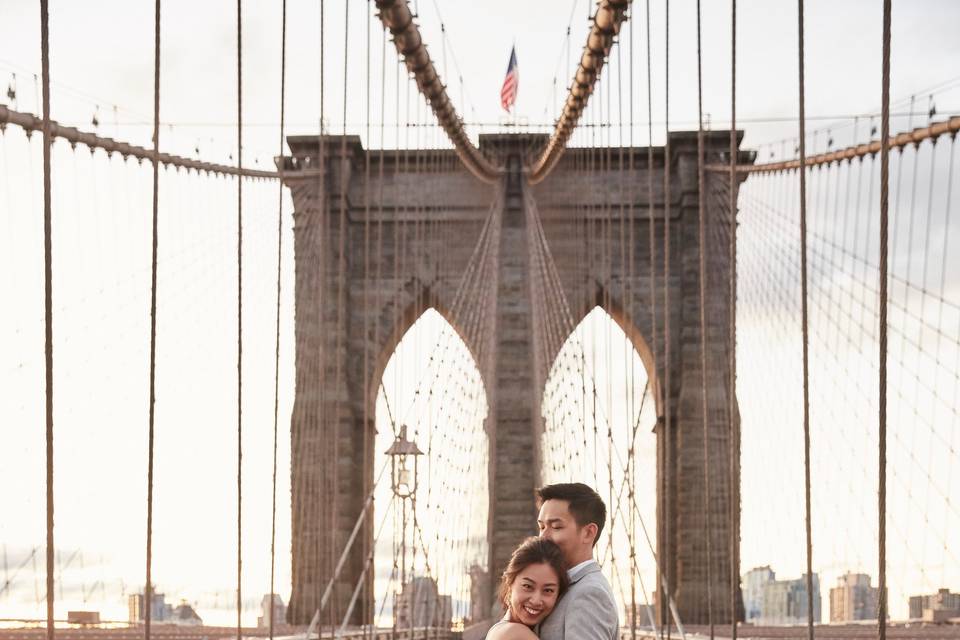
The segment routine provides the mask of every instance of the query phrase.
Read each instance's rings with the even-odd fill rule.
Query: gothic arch
[[[471,344],[462,328],[442,300],[431,292],[430,287],[414,281],[408,289],[418,290],[418,294],[405,293],[406,304],[396,317],[391,312],[386,318],[382,317],[387,307],[382,310],[378,320],[385,330],[380,332],[380,344],[375,344],[368,383],[368,395],[365,399],[369,408],[375,406],[379,384],[389,361],[403,338],[424,313],[431,309],[435,310],[453,330],[466,347],[475,365],[479,368],[479,360],[475,345]],[[489,382],[481,376],[486,394],[490,397]]]
[[[655,403],[656,415],[659,420],[663,415],[663,399],[659,373],[658,363],[655,359],[649,342],[643,331],[639,328],[618,298],[605,290],[602,286],[598,285],[590,299],[591,303],[582,306],[578,309],[574,318],[574,328],[578,327],[595,307],[599,307],[607,313],[617,324],[625,334],[638,354],[642,362],[650,384],[651,394]],[[556,358],[558,354],[552,354],[551,362]]]

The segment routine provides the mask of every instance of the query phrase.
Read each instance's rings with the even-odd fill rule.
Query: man
[[[593,550],[603,529],[606,517],[606,507],[599,495],[587,485],[580,483],[566,483],[545,486],[537,490],[539,506],[538,524],[541,537],[553,541],[561,550],[567,565],[571,585],[552,613],[541,625],[539,635],[541,640],[617,640],[619,636],[619,623],[617,609],[610,585],[593,556]]]

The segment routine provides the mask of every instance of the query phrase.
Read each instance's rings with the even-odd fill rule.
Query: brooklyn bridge
[[[494,64],[500,88],[501,53],[477,48],[468,8],[436,1],[348,0],[196,8],[201,43],[178,2],[110,9],[43,0],[10,4],[0,68],[10,78],[0,111],[1,423],[0,472],[0,640],[253,637],[480,640],[503,611],[498,584],[516,546],[537,531],[536,488],[555,482],[584,482],[604,498],[608,517],[594,551],[617,601],[621,637],[960,638],[960,259],[955,137],[960,126],[959,50],[935,44],[960,15],[952,4],[860,3],[856,25],[862,56],[848,43],[834,53],[825,20],[843,23],[850,8],[799,1],[766,4],[607,0],[509,8],[493,21],[516,35],[502,90],[487,101],[506,112],[497,123],[478,115],[470,74]],[[80,76],[91,18],[119,29],[109,53],[117,84],[92,90]],[[136,81],[153,111],[142,116],[92,96],[106,91],[132,97]],[[556,70],[524,63],[524,37],[549,49]],[[755,43],[768,30],[783,40],[773,50]],[[184,104],[212,121],[192,124]]]

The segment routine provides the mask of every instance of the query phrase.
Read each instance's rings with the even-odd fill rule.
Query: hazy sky
[[[58,145],[55,154],[55,226],[57,286],[58,543],[68,600],[78,607],[93,601],[110,617],[126,615],[120,594],[143,582],[146,312],[149,301],[149,169]],[[160,354],[156,580],[172,597],[197,601],[207,622],[231,621],[234,494],[233,313],[235,230],[231,209],[235,183],[167,172],[162,185],[161,302]],[[9,573],[23,565],[13,589],[0,591],[0,617],[41,614],[43,558],[29,555],[43,541],[41,204],[39,144],[10,129],[0,139],[1,300],[13,301],[0,323],[0,417],[0,543],[6,544]],[[498,94],[512,43],[517,46],[520,80],[515,121],[533,125],[551,122],[587,32],[587,1],[534,2],[418,0],[423,35],[459,110],[473,135],[505,122]],[[153,79],[152,2],[50,2],[52,117],[89,131],[95,113],[101,134],[149,146]],[[224,162],[235,152],[236,97],[235,4],[176,0],[163,4],[161,147],[170,152]],[[245,590],[254,604],[266,592],[272,392],[272,321],[276,186],[271,183],[249,183],[246,257],[263,268],[245,270],[250,388],[271,391],[246,395],[244,412],[251,424],[244,441],[250,480],[245,498]],[[850,116],[879,111],[881,2],[807,2],[807,112],[818,127],[832,126],[839,144],[852,133]],[[745,147],[757,147],[795,136],[796,95],[796,5],[792,2],[744,0],[738,3],[738,118],[746,129]],[[892,94],[902,112],[915,92],[919,111],[926,112],[929,88],[947,84],[935,97],[939,113],[960,112],[958,82],[960,3],[894,2]],[[267,168],[278,151],[280,2],[244,5],[244,158],[247,165]],[[367,2],[350,2],[346,130],[377,146],[382,103],[387,146],[428,143],[397,132],[396,66],[388,42],[386,72],[381,70],[382,35],[374,21],[370,34],[371,138],[367,138]],[[312,134],[319,130],[319,3],[291,0],[288,14],[287,133]],[[40,58],[38,2],[0,0],[0,89],[15,85],[17,110],[38,112]],[[671,2],[670,118],[677,128],[696,128],[695,3]],[[729,119],[729,3],[703,2],[704,108],[716,128]],[[343,1],[326,3],[325,120],[335,133],[343,128]],[[802,541],[792,508],[778,518],[777,536],[765,536],[762,518],[744,541],[744,562],[770,563],[786,577],[800,575],[794,547],[768,548],[769,540]],[[945,445],[935,436],[900,448],[909,452],[906,497],[924,488],[926,503],[944,503],[922,471],[933,451],[956,452],[956,399]],[[634,2],[634,143],[646,144],[645,3]],[[663,1],[651,4],[654,144],[663,140]],[[281,433],[289,423],[292,376],[292,298],[288,287],[283,303]],[[822,570],[871,569],[871,555],[843,536],[826,535],[838,564]],[[797,484],[770,480],[744,509],[745,518],[795,491]],[[279,592],[289,596],[289,512],[278,517]],[[774,317],[752,353],[769,354],[761,345],[783,345]],[[780,440],[752,440],[763,461],[776,460]],[[946,577],[960,565],[945,545],[935,561]],[[628,27],[624,32],[623,99],[629,94]],[[865,481],[848,493],[869,503],[874,488]],[[820,501],[838,515],[847,503],[828,493]],[[757,407],[755,426],[784,405]],[[292,277],[292,243],[285,242],[284,273]],[[766,462],[744,477],[774,477]],[[281,434],[280,469],[287,469],[289,448]],[[281,472],[280,505],[287,510],[287,476]],[[845,441],[856,461],[873,454]],[[933,575],[923,575],[922,588],[939,586]],[[913,542],[908,534],[895,538],[903,550]],[[441,38],[441,14],[450,43]]]
[[[483,3],[418,1],[423,35],[456,103],[461,115],[470,122],[500,123],[499,91],[512,43],[516,43],[521,81],[516,110],[520,122],[551,123],[587,31],[588,1],[520,2],[493,0]],[[51,107],[59,120],[88,126],[97,103],[102,128],[111,135],[116,104],[120,123],[145,123],[136,134],[148,139],[152,112],[153,62],[153,4],[100,1],[81,3],[51,2],[51,74],[55,84]],[[236,104],[236,6],[229,3],[195,3],[176,0],[162,5],[162,120],[175,126],[161,134],[171,150],[191,154],[198,143],[203,157],[226,157],[235,140]],[[879,108],[881,3],[866,0],[845,2],[810,1],[806,6],[807,112],[810,117],[876,112]],[[740,119],[792,118],[797,114],[796,5],[792,2],[749,0],[738,5],[738,115]],[[903,98],[954,78],[959,45],[951,30],[960,18],[960,5],[947,1],[894,2],[892,74],[892,97]],[[263,163],[276,152],[279,115],[280,26],[279,3],[244,3],[244,113],[247,160]],[[291,0],[288,9],[287,121],[290,133],[315,133],[319,115],[319,3]],[[18,72],[18,103],[24,110],[35,111],[36,95],[32,74],[39,73],[39,16],[35,1],[5,0],[0,72]],[[689,129],[696,126],[696,73],[695,2],[671,2],[671,121]],[[729,4],[725,2],[703,2],[703,42],[704,110],[717,126],[729,118]],[[342,119],[343,2],[326,2],[325,115],[333,127]],[[367,2],[351,2],[348,99],[351,124],[364,122]],[[654,121],[663,120],[663,1],[651,2]],[[634,3],[639,27],[633,40],[636,122],[646,121],[645,3]],[[752,145],[794,134],[796,125],[751,123],[746,144]],[[374,24],[371,83],[374,95],[373,119],[376,124],[381,37]],[[571,68],[566,68],[566,27],[570,23]],[[437,15],[442,15],[450,45],[445,47]],[[123,127],[125,139],[137,135]]]

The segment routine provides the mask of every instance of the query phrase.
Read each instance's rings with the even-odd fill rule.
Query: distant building
[[[761,615],[753,621],[759,624],[775,625],[786,624],[805,624],[808,619],[808,596],[806,584],[806,574],[799,579],[791,580],[774,580],[764,583],[762,589]],[[821,622],[821,599],[818,574],[813,574],[812,579],[813,590],[812,599],[814,622]]]
[[[400,594],[394,598],[394,614],[396,618],[398,628],[421,627],[448,628],[452,625],[452,596],[439,594],[437,584],[434,579],[426,577],[414,577],[411,581],[404,585]]]
[[[909,615],[911,619],[920,619],[931,622],[942,622],[951,618],[960,618],[960,593],[951,593],[947,588],[940,588],[936,594],[913,596],[909,598]]]
[[[162,622],[167,620],[172,617],[173,611],[172,606],[166,603],[164,594],[155,591],[152,593],[151,622]],[[131,594],[128,598],[128,621],[132,623],[144,622],[146,613],[145,601],[145,597],[143,593]]]
[[[871,579],[869,575],[860,573],[848,573],[837,578],[837,586],[830,589],[830,622],[842,622],[877,619],[877,610],[879,589],[871,585]]]
[[[286,606],[281,597],[277,594],[267,594],[263,596],[261,603],[261,610],[262,614],[258,618],[257,626],[260,628],[268,628],[270,625],[271,616],[274,621],[274,626],[285,623],[286,615]]]
[[[188,604],[186,600],[181,600],[180,604],[174,608],[168,621],[178,625],[191,626],[199,626],[203,624],[202,620],[193,608]]]
[[[643,629],[645,628],[650,629],[656,628],[655,622],[656,620],[656,594],[654,591],[653,598],[650,603],[642,602],[637,602],[633,608],[627,602],[625,605],[625,615],[622,621],[622,626],[628,629],[632,628],[635,623],[636,628]]]
[[[93,625],[100,624],[100,615],[98,611],[76,611],[68,611],[67,620],[68,624]]]
[[[488,571],[479,565],[475,564],[469,568],[470,588],[470,620],[475,622],[487,619],[491,617],[491,607],[497,604],[491,604],[491,585]],[[492,617],[498,617],[500,609],[497,607],[497,613]]]
[[[769,583],[775,581],[775,573],[768,565],[752,569],[744,575],[743,580],[744,618],[747,623],[762,618],[763,593],[764,586]]]

